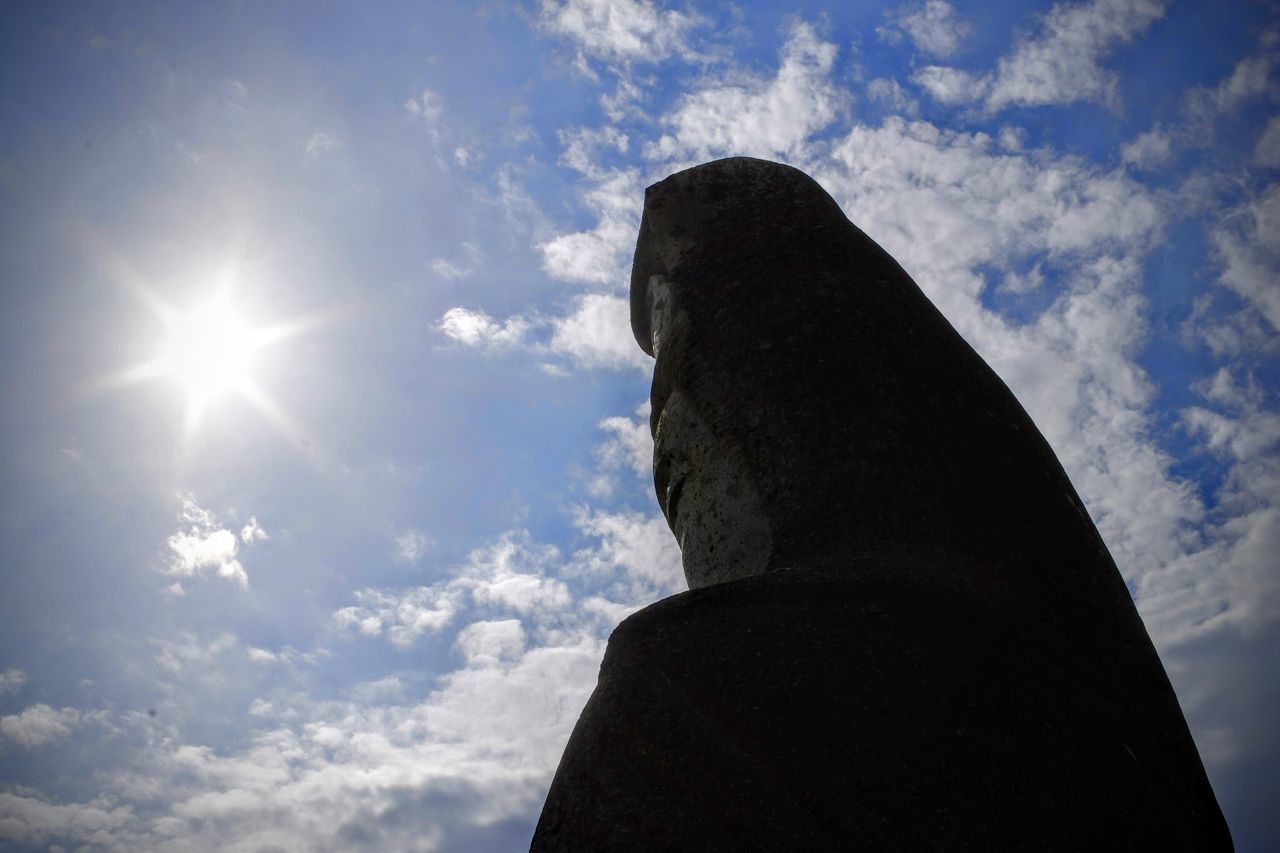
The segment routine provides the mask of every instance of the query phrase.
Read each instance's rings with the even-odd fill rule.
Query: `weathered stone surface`
[[[1229,848],[1227,831],[1170,685],[1115,565],[1053,452],[1015,398],[890,256],[851,223],[810,177],[783,165],[737,157],[681,172],[648,189],[632,278],[632,324],[642,348],[656,356],[652,401],[657,495],[682,549],[691,589],[624,621],[610,642],[599,684],[567,746],[535,837],[534,849],[770,849],[1028,846],[1066,849],[1142,840],[1186,849]]]
[[[667,850],[1181,850],[1229,850],[1230,840],[1176,707],[1170,708],[1160,672],[1116,697],[1086,662],[1065,660],[1037,643],[1038,627],[969,598],[862,579],[853,569],[777,572],[695,590],[653,604],[623,622],[610,639],[599,682],[569,741],[531,846],[536,851]]]

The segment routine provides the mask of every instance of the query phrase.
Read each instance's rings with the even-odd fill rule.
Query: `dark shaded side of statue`
[[[626,618],[611,636],[597,685],[565,749],[532,843],[535,851],[674,850],[1228,850],[1230,836],[1171,686],[1119,573],[1060,463],[1020,404],[893,259],[854,225],[815,181],[793,167],[736,157],[682,171],[648,189],[631,281],[632,326],[642,348],[656,357],[652,405],[657,497],[681,548],[690,588]]]

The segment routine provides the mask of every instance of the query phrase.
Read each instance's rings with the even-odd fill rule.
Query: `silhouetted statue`
[[[534,850],[1113,849],[1231,849],[1231,839],[1170,685],[1120,574],[1057,459],[1017,400],[889,255],[853,225],[819,184],[793,167],[738,157],[682,171],[648,189],[631,280],[632,325],[641,347],[656,357],[652,396],[656,489],[681,549],[690,589],[626,618],[610,639],[599,681],[566,747],[533,840]]]

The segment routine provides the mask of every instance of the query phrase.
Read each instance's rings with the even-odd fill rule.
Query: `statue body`
[[[633,329],[642,348],[656,357],[652,399],[657,498],[681,547],[690,589],[625,619],[610,640],[599,683],[567,745],[533,841],[534,850],[945,848],[1159,846],[1180,849],[1230,849],[1230,838],[1174,695],[1121,577],[1060,464],[1020,404],[889,255],[852,224],[816,182],[789,166],[735,157],[680,172],[648,189],[631,282]]]

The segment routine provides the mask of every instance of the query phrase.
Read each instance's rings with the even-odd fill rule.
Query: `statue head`
[[[1100,541],[1056,459],[1016,399],[887,253],[848,220],[837,204],[812,178],[789,166],[748,158],[731,158],[684,170],[648,188],[631,279],[631,322],[639,345],[655,358],[651,413],[658,500],[681,546],[688,583],[694,588],[776,569],[864,562],[926,574],[932,557],[974,562],[977,569],[935,582],[985,585],[997,594],[1009,589],[1002,565],[1035,558],[1036,548],[1099,548]]]

